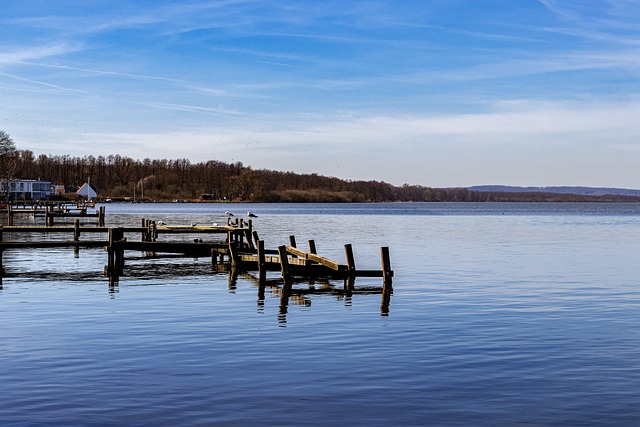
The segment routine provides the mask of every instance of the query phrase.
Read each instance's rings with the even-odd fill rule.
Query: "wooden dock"
[[[7,273],[3,260],[3,252],[13,250],[35,250],[45,248],[72,248],[77,252],[82,248],[103,248],[107,253],[107,264],[104,268],[104,275],[109,278],[109,286],[117,286],[120,277],[126,275],[126,252],[143,252],[149,257],[166,255],[210,258],[213,270],[228,270],[231,281],[236,281],[239,273],[257,272],[257,281],[259,285],[259,295],[264,293],[268,271],[280,271],[282,291],[286,298],[302,291],[293,289],[293,283],[302,281],[339,279],[344,281],[342,292],[349,293],[356,291],[355,282],[356,277],[382,277],[382,286],[374,289],[383,296],[381,310],[388,309],[388,303],[392,290],[393,271],[390,262],[389,250],[386,246],[380,249],[382,269],[378,270],[357,269],[351,244],[344,245],[346,263],[341,263],[318,254],[314,240],[308,240],[308,249],[304,250],[297,247],[295,237],[290,235],[288,245],[282,245],[274,249],[266,249],[264,241],[260,239],[251,221],[228,221],[227,225],[201,226],[171,226],[148,219],[142,219],[140,226],[124,227],[89,226],[81,224],[79,218],[74,218],[74,225],[16,226],[0,226],[0,287]],[[177,241],[175,236],[169,240],[159,240],[160,235],[179,235],[193,234],[199,237]],[[31,241],[21,240],[18,236],[45,234],[48,238]]]
[[[90,219],[94,218],[100,227],[105,225],[105,207],[101,206],[97,210],[94,202],[84,202],[71,203],[65,202],[61,203],[37,201],[32,203],[20,202],[22,203],[11,203],[3,206],[0,210],[0,215],[6,215],[8,225],[13,226],[16,216],[29,216],[36,218],[40,216],[45,218],[45,225],[52,226],[58,221],[63,221],[67,219]]]

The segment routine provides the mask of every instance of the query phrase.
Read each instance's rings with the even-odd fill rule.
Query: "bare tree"
[[[1,130],[0,131],[0,187],[3,191],[0,191],[0,194],[6,190],[6,197],[9,198],[9,181],[12,179],[16,169],[18,154],[15,144],[9,134]]]

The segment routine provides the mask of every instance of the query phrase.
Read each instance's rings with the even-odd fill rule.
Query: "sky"
[[[262,0],[217,0],[213,1],[135,0],[0,0],[0,129],[10,134],[18,149],[44,154],[80,156],[117,154],[134,158],[236,161],[253,168],[321,174],[351,180],[373,180],[434,187],[457,187],[488,184],[535,186],[576,185],[640,189],[640,0]]]

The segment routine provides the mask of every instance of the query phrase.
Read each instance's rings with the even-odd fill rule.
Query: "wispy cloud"
[[[80,44],[71,44],[62,42],[62,43],[21,47],[14,47],[11,49],[0,51],[0,63],[9,64],[23,64],[32,61],[36,61],[48,58],[61,56],[80,51],[85,48]]]

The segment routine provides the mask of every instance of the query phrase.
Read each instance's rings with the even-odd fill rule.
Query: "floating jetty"
[[[0,226],[0,286],[7,273],[3,260],[3,252],[11,250],[35,250],[45,248],[72,248],[77,252],[82,248],[103,248],[107,253],[107,264],[104,268],[104,276],[109,278],[109,286],[117,286],[121,276],[126,276],[126,252],[144,252],[146,257],[153,258],[160,256],[210,257],[212,269],[229,271],[231,281],[236,282],[239,273],[257,272],[256,280],[259,286],[259,293],[264,294],[264,287],[268,285],[267,271],[280,271],[283,295],[288,299],[290,295],[298,293],[292,286],[295,282],[322,279],[344,279],[344,288],[340,291],[346,294],[357,293],[354,280],[358,277],[382,277],[382,287],[364,289],[369,293],[374,292],[383,294],[382,311],[388,306],[389,296],[392,292],[392,272],[388,247],[380,247],[381,261],[381,270],[357,269],[351,244],[344,245],[345,262],[341,263],[318,254],[314,240],[307,241],[308,248],[304,250],[297,246],[295,236],[290,236],[288,244],[267,250],[250,220],[228,220],[226,225],[200,226],[173,226],[143,218],[139,226],[127,227],[104,227],[104,208],[100,208],[102,223],[96,226],[81,224],[80,217],[66,216],[74,219],[73,225],[55,225],[47,220],[47,225],[16,225]],[[175,235],[194,234],[196,238],[178,240]],[[174,235],[171,239],[161,241],[159,236]],[[46,239],[32,238],[38,235],[47,235]],[[28,240],[17,236],[31,236]]]

